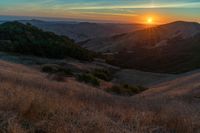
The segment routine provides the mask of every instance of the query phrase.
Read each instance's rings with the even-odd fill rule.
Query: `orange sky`
[[[200,0],[181,0],[177,1],[173,0],[117,0],[33,0],[1,0],[0,3],[0,15],[26,16],[51,17],[64,18],[68,18],[77,19],[85,21],[89,20],[109,22],[113,22],[120,23],[118,22],[133,23],[146,23],[148,17],[152,17],[155,24],[159,24],[166,23],[179,20],[200,22]]]

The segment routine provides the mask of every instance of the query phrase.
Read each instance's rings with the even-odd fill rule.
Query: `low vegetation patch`
[[[57,74],[65,76],[72,76],[73,74],[73,72],[71,70],[59,65],[55,64],[46,64],[42,66],[42,72],[48,73],[51,74]]]
[[[99,86],[100,84],[99,80],[94,76],[91,74],[80,74],[77,76],[77,80],[81,82],[84,82],[90,84],[94,86]]]
[[[140,86],[131,86],[126,84],[124,85],[115,85],[111,88],[106,89],[107,92],[110,93],[118,95],[127,96],[132,96],[141,92],[147,90],[147,88]]]
[[[112,74],[109,70],[103,69],[96,69],[92,71],[92,74],[96,77],[103,80],[108,81],[112,80]]]

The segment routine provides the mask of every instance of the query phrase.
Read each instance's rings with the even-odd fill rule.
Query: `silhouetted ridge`
[[[200,24],[196,22],[192,22],[182,21],[176,21],[166,24],[163,25],[168,25],[181,24],[198,24],[196,25]]]

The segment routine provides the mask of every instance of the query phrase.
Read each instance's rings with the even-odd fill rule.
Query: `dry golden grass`
[[[198,132],[198,122],[195,117],[199,118],[199,116],[194,114],[187,115],[184,111],[188,112],[188,106],[185,108],[173,109],[177,104],[170,106],[166,104],[159,104],[152,103],[150,107],[150,102],[142,101],[144,100],[138,101],[140,99],[113,96],[99,89],[78,82],[73,79],[69,79],[65,82],[57,82],[48,79],[46,75],[34,70],[21,65],[7,63],[7,62],[0,61],[0,132],[7,133],[65,133],[172,133],[189,133]]]

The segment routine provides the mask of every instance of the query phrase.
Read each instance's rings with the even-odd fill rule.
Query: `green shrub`
[[[90,74],[81,74],[77,76],[77,80],[80,80],[78,81],[84,82],[90,84],[94,86],[99,86],[100,84],[99,80],[94,76]]]
[[[58,74],[64,76],[72,76],[73,74],[71,70],[64,67],[60,66],[56,64],[46,64],[42,66],[42,72],[45,72],[51,74]]]
[[[95,77],[99,77],[98,78],[103,80],[108,81],[112,80],[112,75],[110,71],[105,69],[96,69],[92,71],[92,73]]]
[[[131,86],[126,84],[124,85],[115,85],[111,88],[106,89],[107,92],[118,95],[127,96],[133,96],[131,95],[137,94],[147,89],[147,88],[140,86]]]

